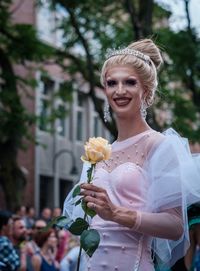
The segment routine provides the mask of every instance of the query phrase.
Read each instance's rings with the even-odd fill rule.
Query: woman
[[[190,246],[184,258],[184,261],[186,268],[185,270],[195,271],[199,271],[200,269],[200,203],[192,205],[188,208],[189,232],[190,234],[190,242],[191,240]]]
[[[76,269],[78,258],[80,247],[80,241],[78,237],[73,235],[71,235],[69,241],[69,248],[68,252],[65,256],[60,263],[60,271],[75,271]],[[85,256],[81,257],[80,267],[79,270],[81,271],[85,271],[86,262],[85,261]]]
[[[55,230],[54,229],[50,229],[47,231],[40,231],[36,233],[35,240],[36,244],[39,246],[40,250],[39,252],[32,256],[32,262],[33,270],[36,271],[58,271],[59,269],[59,265],[57,261],[55,260],[57,249],[58,241]]]
[[[156,261],[159,265],[166,264],[170,266],[180,257],[184,254],[189,243],[186,212],[186,204],[197,201],[200,194],[198,183],[199,174],[193,162],[191,155],[186,148],[186,142],[177,135],[174,130],[170,129],[164,134],[157,132],[150,127],[145,120],[146,108],[152,104],[158,83],[157,78],[157,70],[162,63],[162,58],[159,50],[152,40],[146,39],[133,43],[124,49],[110,51],[102,68],[101,81],[104,87],[108,102],[116,117],[118,132],[118,138],[112,145],[112,157],[107,161],[98,163],[96,167],[93,184],[81,184],[81,194],[85,197],[88,207],[94,209],[97,214],[92,220],[91,226],[99,231],[101,238],[99,247],[88,262],[87,270],[98,271],[103,270],[154,271],[154,255],[158,256]],[[69,197],[65,203],[65,214],[69,213]],[[86,173],[87,167],[85,165],[81,180],[86,180]],[[75,216],[76,210],[73,210],[72,216]]]

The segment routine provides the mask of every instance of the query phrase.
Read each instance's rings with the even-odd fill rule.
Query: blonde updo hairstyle
[[[136,50],[150,57],[150,63],[145,62],[145,60],[133,55],[126,54],[120,55],[116,55],[109,58],[104,62],[101,73],[101,83],[105,88],[105,83],[106,73],[109,68],[119,65],[128,65],[133,67],[140,79],[142,84],[145,91],[144,97],[143,98],[147,108],[153,103],[155,91],[156,91],[158,83],[157,75],[157,71],[160,67],[163,61],[159,48],[155,44],[151,39],[143,39],[132,43],[126,48]]]

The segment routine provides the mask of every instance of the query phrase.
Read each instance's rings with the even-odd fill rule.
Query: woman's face
[[[52,232],[49,236],[47,241],[48,241],[49,248],[50,247],[56,247],[58,243],[58,240],[56,236],[55,232]]]
[[[139,78],[133,68],[127,65],[118,65],[120,66],[115,66],[108,68],[105,78],[105,92],[109,103],[112,109],[116,114],[117,117],[137,117],[137,116],[141,117],[140,108],[144,90],[141,83]]]

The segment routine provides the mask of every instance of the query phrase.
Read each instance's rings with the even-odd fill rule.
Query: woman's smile
[[[120,65],[112,67],[107,71],[106,76],[106,86],[105,90],[107,98],[111,107],[118,117],[123,115],[123,117],[128,117],[140,116],[140,109],[141,101],[144,91],[139,78],[137,74],[133,68],[127,65]]]
[[[121,107],[122,106],[127,106],[130,102],[132,99],[127,97],[118,97],[113,99],[116,105]]]

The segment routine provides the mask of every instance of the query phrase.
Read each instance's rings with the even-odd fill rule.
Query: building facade
[[[26,151],[19,154],[19,162],[27,177],[27,183],[23,200],[23,204],[27,206],[34,206],[38,214],[44,206],[52,207],[62,207],[65,197],[78,180],[81,173],[82,163],[80,158],[84,150],[83,146],[86,140],[92,136],[102,136],[109,139],[110,135],[100,120],[92,102],[87,94],[87,86],[83,85],[79,87],[79,91],[72,94],[73,97],[72,102],[64,103],[58,99],[53,99],[52,106],[55,108],[67,109],[68,113],[64,119],[57,119],[52,125],[44,120],[50,115],[51,107],[47,106],[64,80],[68,79],[68,75],[64,73],[58,65],[48,65],[43,67],[48,73],[48,78],[43,78],[39,71],[34,74],[38,81],[38,85],[34,92],[34,99],[30,99],[24,98],[24,103],[30,112],[35,112],[40,118],[38,124],[33,128],[32,132],[35,136],[36,140],[39,144],[28,143],[28,147]],[[53,31],[60,16],[65,16],[61,13],[57,14],[49,10],[48,5],[48,1],[43,1],[44,7],[36,7],[34,0],[25,1],[15,0],[13,6],[13,18],[16,23],[23,23],[32,24],[37,28],[39,37],[45,42],[60,47],[62,42],[62,33],[58,31]],[[104,95],[99,90],[97,94],[104,102]],[[25,73],[22,69],[18,69],[19,74]]]

